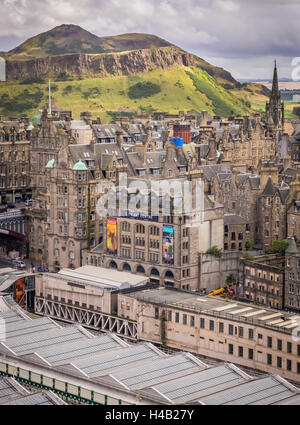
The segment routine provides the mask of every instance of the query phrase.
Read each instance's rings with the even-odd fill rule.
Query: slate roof
[[[266,197],[273,196],[274,196],[276,190],[272,180],[271,176],[269,176],[268,179],[267,183],[262,194],[262,196],[268,196]]]

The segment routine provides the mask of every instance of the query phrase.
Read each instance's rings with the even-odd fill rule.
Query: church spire
[[[273,83],[272,81],[272,92],[271,96],[275,99],[280,99],[280,94],[278,80],[277,68],[276,59],[274,62]]]

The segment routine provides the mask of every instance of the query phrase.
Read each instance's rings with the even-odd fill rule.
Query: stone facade
[[[29,125],[28,119],[18,121],[0,121],[0,204],[13,203],[17,201],[23,201],[27,199],[31,199],[31,184],[29,174],[30,139],[33,126]]]
[[[243,260],[244,267],[243,286],[243,297],[248,300],[257,304],[279,309],[284,309],[284,294],[285,280],[284,265],[285,261],[283,256],[271,254],[270,255],[263,255],[256,257],[253,261]]]
[[[139,338],[153,342],[162,343],[169,347],[183,350],[266,372],[277,374],[294,381],[300,382],[300,363],[299,359],[300,347],[299,343],[292,339],[292,327],[283,329],[282,324],[290,325],[292,315],[287,315],[278,311],[235,302],[218,300],[213,297],[201,297],[191,294],[177,292],[173,290],[160,288],[145,292],[130,294],[118,294],[118,313],[120,317],[126,317],[137,321],[137,325]],[[281,327],[275,325],[275,321],[280,322]],[[297,322],[293,322],[293,326],[297,327]]]

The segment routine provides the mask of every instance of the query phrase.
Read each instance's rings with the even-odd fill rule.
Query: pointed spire
[[[276,98],[280,98],[280,94],[278,80],[277,68],[276,59],[274,62],[273,83],[272,81],[272,94],[271,96]]]

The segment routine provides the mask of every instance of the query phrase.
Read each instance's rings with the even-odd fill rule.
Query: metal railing
[[[100,393],[63,381],[29,370],[14,366],[8,363],[0,362],[0,376],[6,376],[11,377],[22,383],[35,387],[47,390],[50,390],[65,398],[76,401],[83,404],[102,405],[132,405],[134,404],[110,396],[105,394]]]

